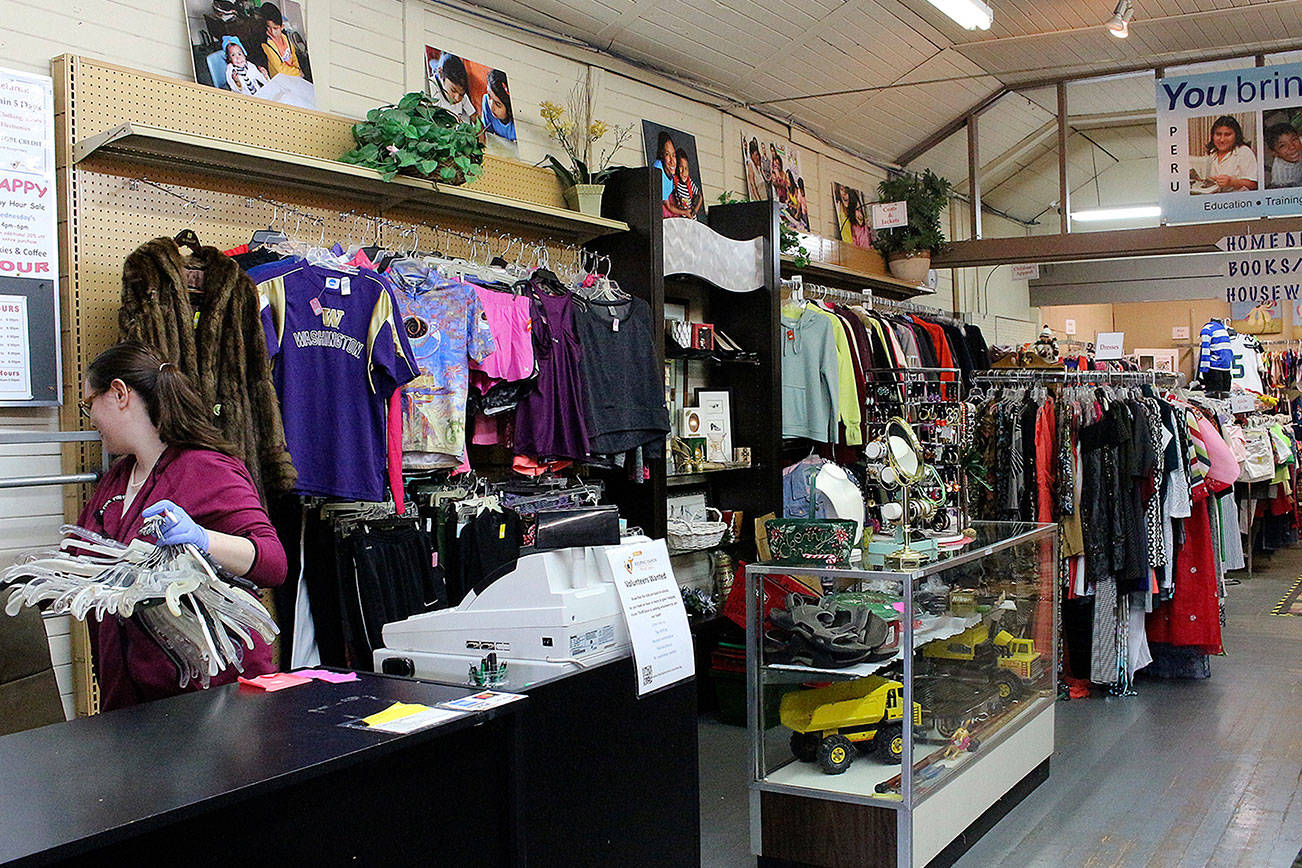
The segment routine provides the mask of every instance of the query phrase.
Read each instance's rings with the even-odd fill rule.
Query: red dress
[[[1215,559],[1212,543],[1207,491],[1204,486],[1197,486],[1194,493],[1194,502],[1191,517],[1184,520],[1185,542],[1176,550],[1174,579],[1175,589],[1173,598],[1160,604],[1146,617],[1149,641],[1184,646],[1201,646],[1206,653],[1219,655],[1222,651]]]
[[[124,543],[141,536],[142,510],[162,499],[172,500],[207,530],[246,537],[255,545],[255,560],[246,578],[265,588],[283,583],[287,568],[285,552],[261,504],[248,471],[242,461],[212,450],[167,448],[124,514],[121,499],[135,464],[131,456],[118,460],[101,480],[79,517],[78,525]],[[176,667],[157,643],[134,620],[110,616],[101,622],[89,619],[95,668],[101,691],[101,708],[106,711],[185,692],[179,687]],[[255,634],[255,649],[244,651],[244,675],[257,675],[276,671],[271,648]],[[232,667],[210,680],[212,686],[233,682],[238,674]],[[186,690],[200,689],[193,682]]]

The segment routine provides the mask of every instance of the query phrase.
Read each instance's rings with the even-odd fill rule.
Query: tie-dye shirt
[[[470,360],[483,361],[495,348],[487,317],[473,285],[445,278],[434,270],[426,271],[414,262],[397,262],[385,273],[395,286],[400,316],[421,374],[403,388],[403,467],[423,468],[459,466],[465,454],[465,429]]]

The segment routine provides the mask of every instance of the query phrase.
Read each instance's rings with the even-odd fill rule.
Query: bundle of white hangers
[[[4,611],[15,616],[23,606],[44,606],[51,614],[68,614],[82,621],[92,614],[98,621],[109,615],[132,617],[153,637],[176,664],[181,688],[195,681],[207,687],[212,677],[232,666],[241,672],[244,648],[252,649],[254,632],[270,643],[279,631],[273,619],[256,597],[223,580],[210,560],[192,545],[159,546],[137,539],[125,545],[71,524],[60,528],[64,537],[57,549],[32,553],[0,575],[0,584],[13,585]],[[142,532],[153,535],[160,529],[147,523]]]

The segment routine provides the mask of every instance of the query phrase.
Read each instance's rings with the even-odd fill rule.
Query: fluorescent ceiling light
[[[928,0],[932,5],[968,30],[989,30],[993,19],[992,9],[981,0]]]
[[[1134,14],[1132,0],[1119,0],[1114,10],[1114,14],[1106,25],[1113,36],[1124,39],[1128,37],[1128,25]]]
[[[1070,216],[1072,220],[1083,222],[1095,222],[1160,217],[1162,212],[1160,207],[1156,205],[1140,205],[1119,207],[1090,209],[1072,212]]]

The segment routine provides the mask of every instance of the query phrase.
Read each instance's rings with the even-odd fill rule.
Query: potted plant
[[[425,93],[414,92],[404,95],[396,104],[370,109],[364,122],[354,125],[352,132],[357,147],[340,157],[342,162],[368,167],[379,171],[386,182],[401,173],[426,178],[435,182],[459,185],[472,181],[481,174],[484,148],[481,138],[482,127],[477,119],[474,123],[460,123],[451,112],[440,107]]]
[[[887,259],[889,270],[896,277],[919,285],[925,282],[930,266],[931,256],[943,247],[946,240],[941,229],[940,217],[952,188],[952,183],[927,169],[920,174],[902,173],[887,178],[878,185],[878,195],[881,202],[906,201],[908,225],[878,230],[872,245]]]
[[[587,214],[600,216],[605,177],[611,172],[610,161],[621,145],[633,135],[633,124],[624,126],[614,125],[592,117],[591,93],[585,84],[579,84],[572,90],[565,107],[545,100],[540,104],[540,114],[546,124],[550,137],[558,143],[564,152],[566,164],[549,154],[546,159],[562,184],[568,208]],[[597,151],[594,163],[594,147],[609,133],[614,133],[611,143]]]

